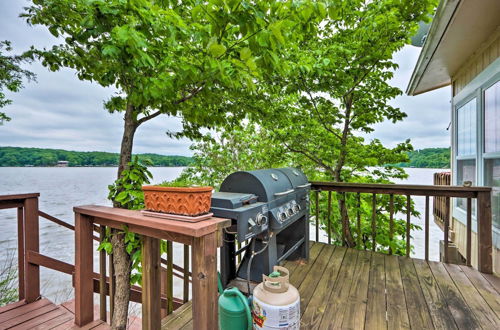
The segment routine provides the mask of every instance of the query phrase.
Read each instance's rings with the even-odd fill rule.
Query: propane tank
[[[250,307],[247,298],[236,288],[227,288],[220,296],[218,301],[219,313],[219,330],[252,330],[252,320]]]
[[[274,329],[300,329],[300,297],[297,289],[289,283],[289,272],[286,268],[278,266],[274,266],[273,271],[269,276],[263,275],[263,282],[258,285],[253,291],[252,310],[254,329]]]

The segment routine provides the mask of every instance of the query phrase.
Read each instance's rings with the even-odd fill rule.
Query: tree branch
[[[193,98],[194,97],[203,90],[204,86],[204,82],[202,85],[198,87],[193,90],[187,95],[173,102],[174,105],[177,105],[187,101]],[[144,117],[138,120],[137,121],[137,126],[138,126],[145,122],[150,120],[158,116],[164,112],[163,109],[161,109],[156,111],[151,114]]]

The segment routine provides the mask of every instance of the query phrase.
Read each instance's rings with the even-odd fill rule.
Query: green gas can
[[[227,288],[220,296],[218,301],[219,315],[219,330],[252,330],[252,320],[250,307],[247,298],[236,288]]]

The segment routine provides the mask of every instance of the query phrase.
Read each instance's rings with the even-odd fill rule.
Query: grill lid
[[[292,168],[287,168],[283,169],[270,169],[250,171],[241,171],[233,173],[226,178],[221,185],[220,192],[246,193],[257,195],[259,202],[269,202],[293,192],[295,188],[308,183],[307,178],[300,170]]]

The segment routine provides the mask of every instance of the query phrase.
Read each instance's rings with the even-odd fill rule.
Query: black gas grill
[[[213,194],[211,211],[216,216],[232,219],[232,226],[224,232],[224,243],[221,249],[221,276],[224,285],[236,277],[247,279],[248,264],[253,251],[264,251],[254,256],[250,269],[250,280],[260,282],[263,274],[269,274],[280,261],[309,257],[309,247],[308,243],[309,231],[308,221],[309,211],[309,195],[310,185],[306,177],[300,170],[293,168],[273,169],[235,172],[227,177],[222,184],[219,192]],[[237,254],[245,254],[238,266],[236,259]],[[236,241],[247,244],[240,249],[236,249]]]

